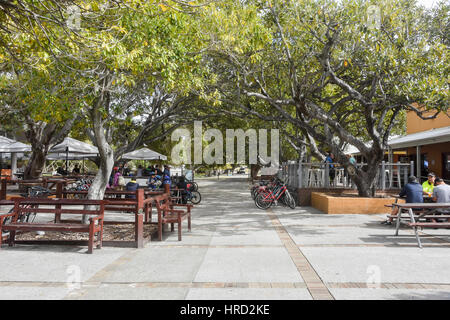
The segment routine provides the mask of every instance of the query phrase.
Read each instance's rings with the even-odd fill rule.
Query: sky
[[[432,7],[432,5],[436,2],[438,1],[436,0],[418,0],[419,3],[427,7],[428,8]]]

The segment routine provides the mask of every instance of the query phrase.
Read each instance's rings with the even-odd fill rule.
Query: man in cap
[[[417,178],[415,176],[411,176],[408,178],[408,182],[403,188],[399,194],[400,197],[406,197],[406,203],[423,203],[423,190],[421,185],[417,182]],[[386,224],[388,225],[392,224],[393,217],[389,217],[386,221],[382,222],[382,224]],[[391,215],[397,215],[398,213],[398,207],[394,206]]]
[[[432,196],[434,187],[435,187],[435,178],[436,178],[434,173],[430,172],[431,173],[428,173],[427,181],[426,181],[422,184],[423,192],[425,195]]]

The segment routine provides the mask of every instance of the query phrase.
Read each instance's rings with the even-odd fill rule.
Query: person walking
[[[329,173],[330,185],[334,185],[334,181],[336,173],[335,171],[334,158],[334,154],[330,152],[326,158],[325,161],[326,163],[330,163],[329,166]]]

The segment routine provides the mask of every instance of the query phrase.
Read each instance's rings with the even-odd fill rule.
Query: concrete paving
[[[197,300],[267,300],[360,299],[450,299],[450,230],[426,230],[422,232],[423,249],[418,249],[413,231],[402,227],[399,237],[394,237],[394,226],[379,225],[385,215],[326,215],[313,208],[303,207],[292,209],[280,206],[265,211],[257,209],[251,198],[246,180],[240,177],[198,179],[199,190],[202,194],[202,203],[193,209],[192,232],[187,232],[187,224],[183,223],[183,240],[179,243],[176,232],[165,231],[162,241],[149,242],[143,249],[107,247],[88,255],[84,246],[17,245],[14,249],[4,245],[0,253],[0,299],[141,299],[164,300],[178,299]],[[113,219],[131,220],[133,215],[116,213],[109,216]],[[0,212],[7,212],[9,207],[2,206]]]

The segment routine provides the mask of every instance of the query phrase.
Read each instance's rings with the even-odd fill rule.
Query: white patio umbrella
[[[85,154],[98,154],[98,148],[92,145],[72,138],[66,137],[63,142],[59,144],[52,147],[49,151],[49,153],[62,153]]]
[[[0,152],[3,153],[16,153],[31,152],[31,146],[6,137],[0,136]]]
[[[64,153],[49,153],[46,158],[48,160],[66,160],[64,159],[73,160],[80,160],[88,158],[94,158],[98,156],[98,154],[79,154],[71,153],[69,152],[68,154]]]
[[[63,142],[53,147],[49,150],[49,157],[46,159],[53,160],[50,158],[57,158],[63,153],[65,154],[66,166],[66,173],[68,170],[68,161],[70,157],[72,158],[78,157],[75,159],[82,159],[97,156],[98,152],[98,148],[94,146],[84,142],[68,137],[66,137]]]
[[[11,171],[13,175],[16,171],[17,165],[17,157],[21,155],[22,155],[23,158],[23,152],[30,152],[31,150],[31,146],[3,136],[0,136],[0,151],[1,157],[3,157],[3,153],[10,153],[11,155]]]
[[[167,160],[167,157],[155,151],[151,150],[147,148],[143,148],[125,154],[121,157],[124,159],[131,160]]]

